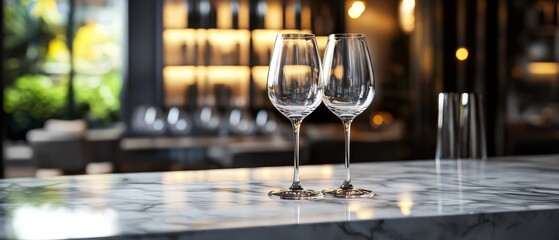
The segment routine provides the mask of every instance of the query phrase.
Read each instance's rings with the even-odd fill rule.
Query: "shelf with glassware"
[[[506,113],[505,120],[506,138],[504,152],[509,155],[544,154],[557,152],[557,142],[559,142],[559,108],[557,87],[559,83],[559,20],[556,16],[559,9],[559,2],[539,0],[537,1],[528,1],[510,8],[510,15],[515,17],[510,19],[508,24],[516,26],[507,34],[512,37],[507,38],[507,45],[510,50],[507,54],[509,61],[507,66],[508,78],[506,82],[507,90],[504,92],[506,96]]]
[[[185,123],[196,125],[199,132],[192,134],[207,135],[240,135],[244,136],[270,133],[276,129],[277,123],[266,110],[268,104],[262,98],[266,90],[266,82],[267,66],[276,34],[283,32],[310,32],[310,30],[278,30],[260,29],[251,31],[243,29],[166,29],[163,33],[164,55],[163,82],[165,94],[165,107],[169,108],[166,121],[171,133],[186,134],[190,132],[183,127]],[[179,124],[177,116],[186,116],[186,110],[190,111],[194,118]],[[253,119],[248,110],[257,110],[257,116]],[[257,65],[251,66],[250,56],[253,61]],[[248,50],[252,43],[253,50]],[[173,128],[177,130],[184,130],[173,132]]]
[[[136,107],[132,114],[131,123],[134,135],[199,136],[244,136],[267,135],[277,131],[280,124],[274,117],[276,113],[270,103],[266,94],[266,82],[268,65],[275,38],[278,33],[287,32],[296,33],[301,32],[310,33],[316,21],[313,17],[319,17],[326,13],[331,13],[338,8],[331,4],[316,4],[309,0],[205,0],[201,1],[187,0],[165,0],[158,11],[162,11],[161,34],[162,60],[157,62],[161,65],[162,78],[159,82],[163,87],[156,95],[162,96],[160,106],[148,105]],[[318,39],[325,45],[326,36]],[[326,6],[333,11],[322,11]]]

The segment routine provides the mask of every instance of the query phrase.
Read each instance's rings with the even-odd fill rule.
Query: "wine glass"
[[[299,137],[300,127],[303,119],[317,108],[321,103],[323,93],[319,75],[321,68],[321,63],[318,53],[316,40],[314,34],[279,34],[276,39],[271,58],[267,81],[268,96],[274,106],[285,116],[289,119],[293,126],[294,146],[294,168],[293,183],[289,189],[271,191],[268,195],[273,198],[297,200],[317,199],[322,197],[322,193],[318,191],[306,189],[302,187],[299,175]]]
[[[346,33],[348,34],[330,34],[324,56],[323,68],[321,78],[324,88],[324,94],[323,101],[329,110],[342,120],[345,136],[345,177],[343,183],[339,188],[335,188],[323,190],[324,195],[344,198],[371,197],[375,194],[371,190],[358,188],[354,187],[351,182],[350,169],[350,127],[353,120],[356,116],[360,114],[369,106],[373,99],[375,92],[375,81],[371,62],[366,40],[364,35],[360,34]]]
[[[167,127],[172,134],[175,135],[185,135],[190,133],[192,129],[192,123],[190,118],[188,115],[182,108],[178,107],[171,107],[167,113]]]

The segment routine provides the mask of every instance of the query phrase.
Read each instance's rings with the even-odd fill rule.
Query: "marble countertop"
[[[292,167],[284,167],[152,173],[118,174],[41,178],[7,179],[0,182],[0,238],[31,239],[91,238],[95,237],[122,238],[167,238],[221,239],[254,238],[279,239],[371,239],[413,239],[419,236],[423,239],[446,239],[473,238],[516,239],[530,238],[539,239],[557,239],[559,230],[559,156],[493,158],[483,161],[443,161],[437,173],[434,160],[404,161],[352,164],[353,185],[372,189],[377,195],[372,199],[326,199],[311,201],[276,200],[268,198],[267,191],[290,186]],[[305,187],[318,190],[339,185],[343,177],[343,165],[320,165],[316,166],[302,166],[301,178]]]

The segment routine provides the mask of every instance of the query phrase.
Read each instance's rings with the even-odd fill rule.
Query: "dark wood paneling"
[[[457,35],[458,29],[457,22],[458,14],[457,1],[442,1],[443,11],[443,46],[442,50],[443,58],[442,64],[443,72],[443,87],[442,91],[449,92],[454,92],[459,91],[458,87],[457,70],[457,60],[455,56],[455,52],[457,48]]]
[[[128,8],[128,70],[124,78],[122,97],[122,117],[124,122],[129,123],[133,111],[137,106],[145,104],[156,105],[160,105],[162,100],[161,61],[161,30],[161,7],[162,1],[144,0],[129,1]]]

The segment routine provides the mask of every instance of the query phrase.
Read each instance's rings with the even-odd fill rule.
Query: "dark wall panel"
[[[160,80],[161,70],[159,61],[161,51],[158,51],[156,46],[160,46],[161,34],[160,24],[161,18],[156,10],[161,8],[162,1],[144,0],[135,0],[129,2],[128,17],[129,30],[128,35],[128,42],[129,46],[128,53],[128,70],[124,79],[122,98],[123,113],[122,117],[124,122],[129,123],[134,109],[136,107],[143,104],[158,105],[161,103],[161,90],[162,84]]]

